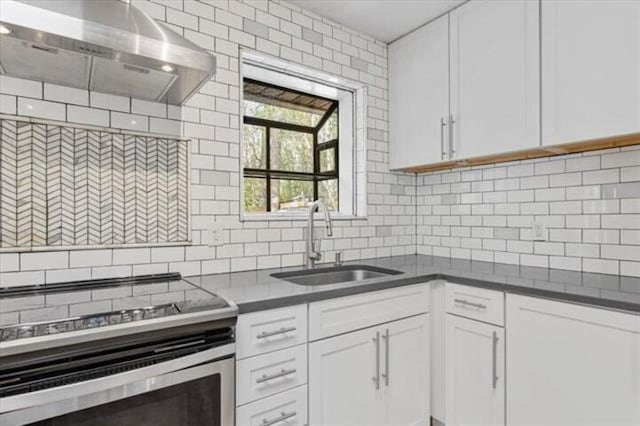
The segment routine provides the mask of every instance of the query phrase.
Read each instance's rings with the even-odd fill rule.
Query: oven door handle
[[[211,363],[219,358],[227,357],[235,353],[235,343],[225,345],[209,349],[196,353],[153,365],[95,379],[27,393],[0,398],[0,423],[4,426],[5,413],[44,405],[63,400],[73,400],[86,395],[121,388],[125,388],[129,385],[141,382],[148,382],[152,384],[164,375],[181,371],[200,364]]]

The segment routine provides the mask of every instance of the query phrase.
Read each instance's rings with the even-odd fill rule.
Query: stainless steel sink
[[[402,274],[402,272],[394,270],[381,268],[365,265],[349,265],[343,266],[300,270],[288,272],[275,273],[270,276],[285,280],[296,284],[309,286],[345,283]]]

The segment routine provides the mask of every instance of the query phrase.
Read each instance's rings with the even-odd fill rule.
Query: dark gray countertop
[[[419,255],[408,255],[353,261],[344,264],[361,264],[393,269],[404,272],[400,275],[365,280],[347,284],[336,284],[316,286],[303,286],[272,277],[272,273],[302,269],[299,267],[185,277],[189,282],[228,298],[238,305],[240,313],[244,313],[298,304],[441,279],[457,283],[514,293],[640,313],[640,278],[503,264]]]

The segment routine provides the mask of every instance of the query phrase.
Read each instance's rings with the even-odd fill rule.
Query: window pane
[[[309,181],[290,180],[272,179],[271,184],[271,209],[273,212],[282,211],[305,211],[313,201],[313,182]]]
[[[338,211],[339,207],[338,196],[338,179],[332,179],[334,180],[320,181],[318,184],[318,198],[323,201],[327,205],[328,209],[334,211]]]
[[[244,178],[244,190],[243,199],[245,212],[252,213],[266,212],[267,208],[266,193],[266,179],[256,178]]]
[[[329,118],[320,130],[319,133],[318,138],[319,144],[327,141],[334,140],[338,138],[338,121],[337,110]]]
[[[254,168],[265,169],[267,168],[266,159],[266,128],[259,126],[245,124],[243,128],[243,137],[244,141],[243,150],[243,164],[245,168]]]
[[[313,172],[313,136],[310,134],[272,128],[271,133],[270,146],[271,150],[270,167],[273,170],[278,170],[300,172]]]
[[[307,111],[268,104],[260,102],[245,100],[244,103],[245,115],[247,116],[260,118],[311,127],[315,127],[322,117],[325,111],[319,110],[316,112],[312,110]]]
[[[319,172],[331,172],[336,170],[336,163],[335,159],[336,153],[336,148],[330,148],[319,151],[320,159]]]

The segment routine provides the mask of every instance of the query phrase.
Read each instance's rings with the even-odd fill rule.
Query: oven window
[[[32,425],[51,426],[202,426],[221,426],[221,374],[215,374],[210,376],[135,396],[38,422]]]

